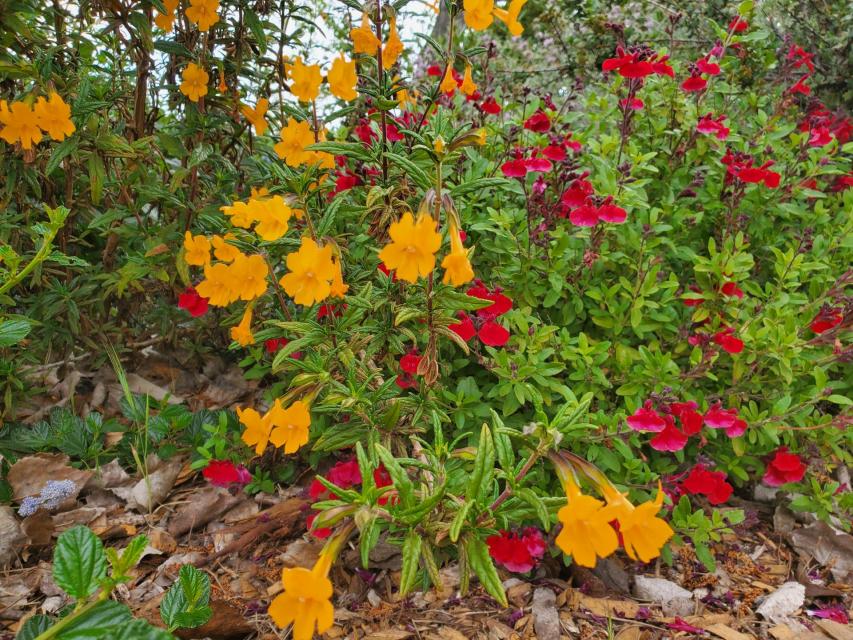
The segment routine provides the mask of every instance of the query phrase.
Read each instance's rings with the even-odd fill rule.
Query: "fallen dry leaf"
[[[620,600],[604,598],[596,598],[585,595],[576,589],[569,589],[567,596],[567,606],[572,610],[585,609],[595,615],[603,617],[610,617],[635,618],[640,608],[639,604],[633,601],[627,600]]]
[[[13,490],[14,499],[19,502],[25,497],[38,495],[49,480],[69,480],[74,483],[75,488],[66,501],[60,506],[59,510],[73,506],[79,493],[92,476],[93,472],[76,469],[70,466],[70,460],[68,456],[61,454],[40,453],[19,459],[9,470],[7,479]]]
[[[822,521],[817,521],[809,526],[794,530],[789,536],[790,541],[799,554],[813,558],[819,563],[829,569],[835,581],[849,584],[853,583],[853,536],[834,529]]]
[[[724,624],[715,624],[705,627],[706,631],[725,640],[752,640],[752,636],[739,632]]]

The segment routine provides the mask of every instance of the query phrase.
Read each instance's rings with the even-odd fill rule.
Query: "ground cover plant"
[[[559,16],[548,3],[485,0],[309,3],[198,0],[56,3],[49,10],[24,0],[3,4],[0,64],[0,141],[4,174],[0,236],[0,360],[4,389],[0,450],[8,525],[21,535],[91,489],[92,478],[152,519],[178,477],[197,478],[226,496],[251,495],[260,502],[298,487],[305,507],[290,519],[322,546],[309,563],[286,566],[261,607],[264,618],[302,640],[342,622],[332,602],[343,597],[335,568],[372,574],[380,547],[399,549],[393,592],[399,601],[443,586],[448,568],[456,572],[459,598],[482,592],[500,607],[510,607],[509,574],[555,578],[618,559],[636,575],[691,558],[697,572],[718,572],[721,544],[752,524],[751,500],[762,491],[848,539],[853,505],[850,488],[851,233],[853,124],[842,106],[849,97],[834,44],[801,37],[812,22],[837,24],[831,5],[791,26],[785,3],[715,4],[696,16],[663,5],[581,3]],[[76,601],[53,616],[29,617],[15,629],[20,638],[116,637],[115,614],[141,637],[162,637],[210,618],[208,577],[187,562],[161,607],[166,632],[138,620],[117,600],[148,542],[136,537],[119,557],[87,529],[58,526],[37,547],[53,561],[56,584]],[[202,370],[213,356],[240,369],[225,385],[253,391],[184,405],[147,385],[125,367],[150,347],[181,352],[184,367]],[[26,413],[59,360],[113,372],[115,411],[82,408],[78,374],[60,408]],[[25,485],[22,469],[60,454],[64,475]],[[848,555],[827,565],[839,584],[852,574]],[[107,478],[141,477],[133,489],[114,491]],[[61,559],[77,557],[77,578],[64,577]],[[840,590],[827,605],[846,615]],[[13,545],[3,563],[25,562]],[[678,617],[669,629],[691,633]],[[639,11],[652,25],[634,24]]]

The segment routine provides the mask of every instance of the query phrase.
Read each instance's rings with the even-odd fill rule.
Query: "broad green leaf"
[[[76,526],[60,535],[57,541],[53,562],[53,576],[56,583],[67,593],[78,600],[90,596],[95,591],[106,574],[107,563],[102,542],[91,530],[83,526]]]
[[[179,627],[186,628],[192,628],[200,626],[209,620],[212,614],[212,609],[208,606],[210,594],[210,584],[209,577],[203,572],[190,565],[183,565],[180,570],[178,580],[169,589],[161,602],[160,609],[161,618],[171,630]]]

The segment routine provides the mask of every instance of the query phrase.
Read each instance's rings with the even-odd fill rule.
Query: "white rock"
[[[765,597],[756,610],[757,614],[774,623],[785,623],[791,615],[803,606],[805,599],[805,586],[797,582],[786,582],[774,592]]]

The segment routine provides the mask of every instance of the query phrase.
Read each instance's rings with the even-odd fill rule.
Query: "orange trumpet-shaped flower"
[[[443,259],[441,267],[445,269],[443,281],[446,284],[450,283],[455,287],[466,283],[470,281],[474,278],[474,272],[468,257],[468,250],[464,248],[459,232],[455,225],[451,223],[450,228],[450,236],[451,252]]]
[[[459,88],[461,92],[468,96],[473,95],[478,89],[477,85],[473,82],[472,73],[472,68],[469,63],[466,67],[462,83]]]
[[[237,326],[231,328],[230,333],[232,340],[236,341],[239,345],[244,347],[254,344],[255,340],[254,336],[251,330],[252,312],[251,306],[248,305],[240,322]]]
[[[290,91],[302,102],[310,102],[314,100],[318,97],[320,84],[322,83],[322,76],[319,65],[308,65],[304,64],[301,57],[297,56],[292,64],[285,64],[285,70],[288,77],[293,82],[290,86]]]
[[[396,62],[403,51],[404,47],[397,30],[396,22],[396,18],[391,18],[390,23],[387,41],[382,51],[383,61],[383,68],[388,71]]]
[[[561,508],[558,514],[558,520],[562,523],[563,527],[555,542],[564,553],[571,556],[575,563],[587,567],[595,567],[598,557],[603,558],[612,554],[618,547],[618,539],[615,531],[609,523],[615,518],[615,509],[602,501],[581,493],[577,485],[570,475],[562,478],[567,494],[567,505]]]
[[[240,105],[241,112],[253,126],[255,131],[256,135],[262,135],[268,130],[268,124],[265,118],[269,105],[269,100],[265,98],[261,98],[253,108],[247,105]]]
[[[194,63],[189,63],[182,74],[182,81],[179,88],[182,93],[187,96],[190,101],[195,102],[208,93],[208,86],[209,76],[206,71]]]
[[[492,24],[493,20],[494,0],[464,0],[463,5],[465,22],[468,27],[476,31],[481,31],[486,29]]]
[[[437,233],[435,220],[429,216],[420,216],[416,222],[411,213],[407,211],[399,221],[392,223],[389,229],[390,243],[385,246],[379,254],[380,260],[391,270],[395,270],[398,278],[412,283],[416,282],[419,276],[427,276],[435,268],[435,254],[441,245],[441,236]]]
[[[71,112],[70,106],[66,104],[59,94],[51,91],[48,101],[41,97],[37,100],[34,109],[37,119],[38,126],[43,130],[54,140],[60,141],[75,131],[75,126],[70,118]]]
[[[286,261],[289,272],[282,277],[280,282],[286,293],[292,297],[297,304],[310,305],[326,299],[331,294],[331,284],[336,274],[335,266],[332,260],[332,246],[328,245],[321,247],[311,238],[302,238],[300,250],[288,254]]]
[[[307,404],[300,400],[296,401],[286,409],[281,406],[281,402],[277,399],[265,417],[269,420],[272,427],[269,440],[277,447],[283,447],[286,454],[294,453],[308,442],[309,437],[310,415]]]
[[[354,46],[354,52],[375,56],[381,43],[371,28],[369,19],[366,11],[362,16],[362,22],[360,27],[355,28],[350,31],[350,35]]]
[[[439,86],[439,90],[443,93],[452,94],[458,86],[453,76],[453,69],[452,64],[448,64],[443,78]]]
[[[520,36],[523,32],[523,27],[518,19],[520,13],[527,0],[510,0],[507,9],[494,9],[494,16],[506,24],[510,34],[514,37]]]
[[[6,101],[0,100],[0,124],[4,125],[0,131],[0,137],[11,145],[20,142],[22,149],[29,150],[35,144],[41,141],[43,135],[38,123],[38,117],[33,109],[27,104],[23,102],[14,102],[10,109]]]
[[[601,488],[608,503],[614,508],[625,550],[630,558],[648,562],[659,556],[662,548],[675,533],[667,522],[657,516],[663,501],[663,493],[660,484],[655,501],[648,501],[637,506],[633,505],[619,492],[612,486]]]
[[[186,231],[184,240],[185,260],[188,265],[203,266],[210,262],[210,253],[211,247],[209,239],[203,235],[193,236],[190,231]]]
[[[321,552],[317,562],[311,570],[300,567],[283,569],[282,582],[285,591],[276,597],[270,605],[268,611],[274,622],[281,628],[293,623],[292,640],[311,640],[315,632],[322,634],[332,626],[334,621],[334,609],[331,603],[334,588],[327,576],[338,544],[332,544]]]
[[[219,0],[190,0],[190,5],[186,10],[185,14],[190,21],[197,25],[200,31],[206,31],[219,21],[218,8],[219,10]]]
[[[262,455],[268,445],[271,427],[272,426],[269,420],[266,416],[261,416],[254,408],[237,408],[238,419],[245,428],[241,436],[242,441],[250,446],[254,446],[257,455]]]
[[[330,90],[332,94],[341,99],[347,101],[352,101],[358,96],[356,89],[358,80],[356,70],[356,65],[354,60],[347,60],[342,52],[339,57],[334,60],[327,75]]]

